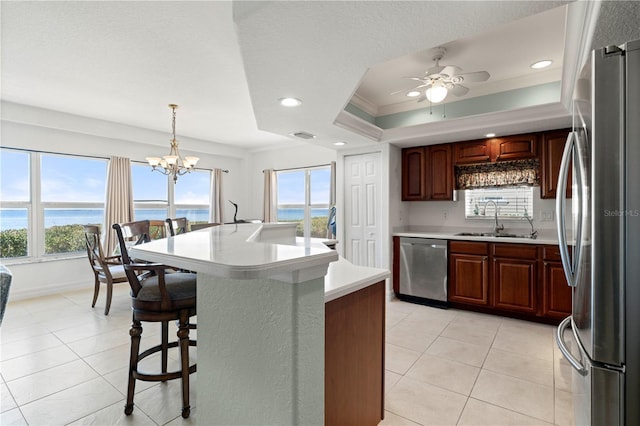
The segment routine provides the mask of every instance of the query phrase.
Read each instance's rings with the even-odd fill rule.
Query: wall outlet
[[[541,211],[541,222],[550,222],[554,221],[554,211],[552,210],[548,210],[546,211]]]

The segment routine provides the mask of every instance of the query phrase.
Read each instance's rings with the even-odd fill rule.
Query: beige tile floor
[[[382,425],[573,425],[571,385],[571,368],[556,347],[554,337],[556,328],[552,326],[452,309],[444,310],[394,300],[387,302],[385,416]]]
[[[394,300],[387,303],[386,386],[385,419],[380,425],[487,425],[572,424],[570,369],[553,343],[554,327],[461,311],[436,309]],[[191,393],[192,415],[187,421],[180,417],[180,390],[178,381],[137,384],[134,414],[128,417],[123,414],[129,345],[130,308],[126,285],[116,286],[110,316],[103,316],[103,294],[95,309],[90,308],[91,289],[9,303],[0,332],[0,365],[1,383],[0,424],[5,425],[125,425],[166,425],[197,424],[197,402],[195,393]],[[144,329],[142,344],[149,346],[157,342],[159,327],[149,326]],[[197,379],[197,373],[191,376],[193,390]],[[172,362],[177,362],[177,353],[172,353]]]

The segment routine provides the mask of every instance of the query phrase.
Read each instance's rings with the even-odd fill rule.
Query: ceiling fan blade
[[[468,93],[469,89],[467,87],[457,84],[451,89],[449,89],[449,92],[457,96],[462,96]]]
[[[445,68],[440,71],[440,74],[443,74],[448,76],[451,77],[457,74],[461,71],[461,68],[460,68],[456,66],[449,65],[444,67]]]
[[[418,81],[425,83],[428,79],[427,78],[413,77],[408,76],[404,76],[403,78]]]
[[[412,88],[407,89],[403,89],[390,93],[390,95],[393,95],[404,92],[408,92],[418,90],[422,88],[427,87],[431,85],[432,84],[428,82],[424,82],[423,84],[416,86]]]
[[[487,80],[490,78],[490,74],[486,71],[479,71],[481,72],[476,72],[461,74],[460,74],[455,77],[462,77],[464,82],[482,82]]]
[[[422,93],[418,99],[417,102],[419,103],[424,101],[427,100],[426,95],[425,93]]]

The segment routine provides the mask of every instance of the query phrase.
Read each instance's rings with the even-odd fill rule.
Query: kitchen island
[[[325,394],[338,395],[340,390],[369,389],[369,400],[377,398],[377,421],[365,422],[376,425],[382,416],[384,360],[384,281],[390,273],[385,270],[354,266],[317,241],[295,237],[288,224],[236,224],[209,228],[132,247],[131,254],[136,257],[198,272],[198,348],[197,417],[211,424],[319,424],[340,422],[332,413],[338,408],[335,398],[328,398],[325,416]],[[377,361],[365,363],[360,362],[373,348],[354,349],[343,342],[353,338],[353,331],[365,337],[360,345],[372,344],[371,335],[379,346]],[[371,390],[371,383],[352,383],[370,376],[377,377],[378,387]],[[346,403],[360,405],[364,399],[351,396]],[[342,372],[353,370],[360,372],[345,376]],[[325,376],[325,358],[328,365]],[[377,370],[364,372],[363,368]]]

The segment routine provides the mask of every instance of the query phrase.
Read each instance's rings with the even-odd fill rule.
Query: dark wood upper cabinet
[[[454,152],[454,164],[467,164],[518,160],[536,158],[538,157],[538,134],[534,133],[530,134],[526,134],[464,142],[455,143]]]
[[[491,150],[489,145],[486,140],[479,140],[475,141],[454,143],[454,150],[455,164],[467,164],[487,162],[491,161]]]
[[[537,134],[524,134],[519,135],[490,139],[487,143],[491,145],[492,151],[492,160],[499,161],[508,161],[535,158],[538,156],[537,145]]]
[[[561,162],[565,145],[570,129],[565,129],[549,132],[543,132],[541,136],[541,199],[556,198],[556,192]],[[571,166],[569,169],[568,183],[566,193],[566,198],[571,198]]]
[[[427,196],[426,181],[426,147],[419,147],[415,148],[406,148],[402,150],[402,201],[421,201],[426,200]]]
[[[453,200],[453,180],[452,147],[450,144],[428,146],[427,165],[427,198],[430,200]]]
[[[453,177],[452,148],[450,144],[439,145],[402,149],[402,201],[453,200]]]

